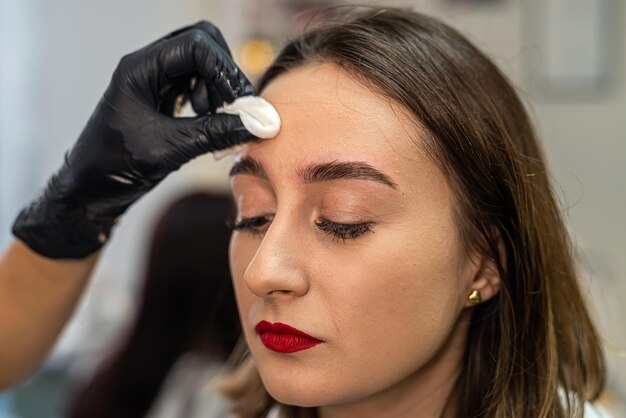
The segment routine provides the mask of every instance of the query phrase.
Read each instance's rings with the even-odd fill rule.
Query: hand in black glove
[[[98,249],[105,243],[116,220],[129,206],[157,184],[168,174],[195,157],[205,153],[226,148],[256,138],[243,127],[239,116],[224,114],[205,114],[241,96],[254,94],[254,88],[233,62],[227,46],[218,29],[206,21],[174,32],[134,53],[123,57],[113,75],[112,80],[78,140],[66,155],[64,165],[49,181],[43,193],[20,213],[13,226],[13,233],[35,251],[49,258],[82,258]],[[173,111],[179,97],[190,100],[194,109],[200,116],[192,118],[173,118]]]

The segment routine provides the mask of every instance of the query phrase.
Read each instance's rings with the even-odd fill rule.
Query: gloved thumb
[[[202,153],[217,151],[225,149],[260,138],[264,139],[271,138],[277,135],[280,129],[280,118],[275,108],[262,98],[253,96],[244,96],[217,109],[216,113],[198,117],[174,119],[176,126],[175,130],[180,137],[179,145],[174,144],[175,147],[180,146],[179,152],[183,152],[190,159]]]
[[[182,164],[202,154],[230,148],[239,144],[251,141],[257,139],[244,125],[240,117],[237,115],[226,114],[222,113],[190,118],[178,118],[174,119],[174,131],[169,145],[174,148],[173,153],[179,155],[185,160],[178,163]]]

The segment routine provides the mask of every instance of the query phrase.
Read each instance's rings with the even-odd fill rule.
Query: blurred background
[[[375,4],[407,6],[440,18],[462,32],[487,53],[515,83],[540,133],[567,221],[580,254],[583,288],[592,303],[608,348],[610,374],[608,404],[617,409],[626,397],[626,303],[626,174],[626,33],[626,6],[622,0],[432,0],[392,1],[378,0]],[[206,18],[220,27],[238,63],[253,80],[266,67],[285,39],[304,25],[311,10],[339,2],[304,0],[109,0],[103,3],[72,0],[0,0],[0,252],[10,243],[10,227],[21,206],[29,201],[61,163],[64,153],[75,141],[103,92],[120,58],[174,29]],[[37,372],[13,390],[0,394],[0,418],[62,418],[73,386],[92,371],[112,341],[123,332],[136,307],[138,280],[142,276],[151,229],[163,206],[190,190],[227,190],[226,174],[232,162],[228,158],[218,161],[209,156],[198,158],[172,175],[125,214],[102,258],[79,309],[46,363]]]

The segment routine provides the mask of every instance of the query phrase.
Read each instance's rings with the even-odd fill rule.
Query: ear
[[[485,254],[479,256],[477,269],[467,291],[468,298],[465,303],[465,307],[472,307],[478,304],[469,300],[469,295],[475,290],[479,292],[481,302],[484,302],[494,297],[500,290],[502,278],[496,262],[492,256]],[[502,260],[503,268],[506,269],[506,259],[504,245],[500,237],[498,237],[498,248],[500,260]]]

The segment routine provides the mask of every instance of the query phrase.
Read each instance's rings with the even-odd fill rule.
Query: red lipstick
[[[255,330],[259,335],[261,340],[266,347],[271,350],[282,353],[292,353],[310,348],[324,341],[313,337],[297,329],[285,324],[277,322],[273,324],[263,320],[256,325]]]

